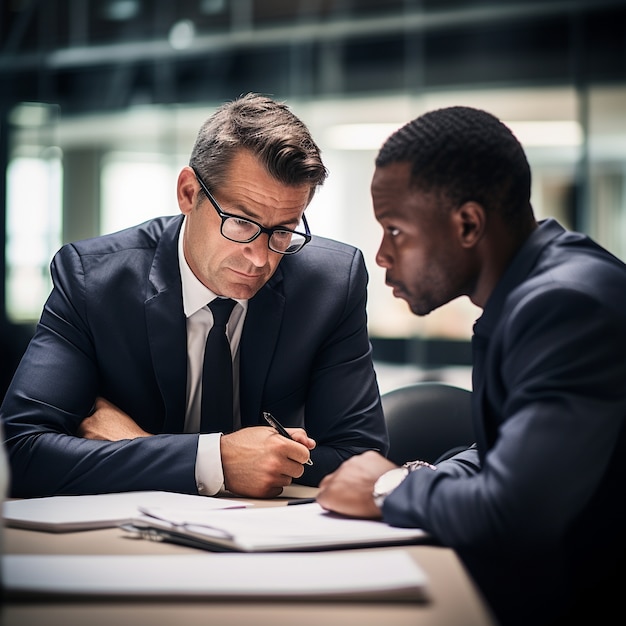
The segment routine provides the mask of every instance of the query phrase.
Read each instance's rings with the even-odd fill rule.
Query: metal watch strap
[[[427,468],[432,470],[436,470],[437,468],[436,466],[425,461],[421,460],[415,460],[404,463],[402,467],[406,468],[411,472],[421,468]]]
[[[405,463],[401,466],[388,471],[381,475],[374,485],[372,496],[377,507],[382,508],[384,502],[387,496],[396,489],[399,485],[410,473],[422,468],[427,468],[435,471],[437,467],[423,460],[416,460]],[[391,485],[385,484],[393,476]],[[400,472],[404,472],[403,476]]]

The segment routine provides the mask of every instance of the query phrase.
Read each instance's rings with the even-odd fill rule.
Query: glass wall
[[[150,153],[110,152],[102,159],[101,180],[101,206],[99,234],[110,233],[147,220],[157,215],[166,215],[174,212],[176,199],[175,190],[175,181],[179,170],[173,166],[168,155]]]
[[[373,337],[436,337],[456,339],[468,338],[479,311],[464,297],[423,318],[413,317],[404,301],[394,299],[374,258],[382,232],[373,217],[369,188],[377,149],[392,130],[427,110],[456,103],[488,109],[509,124],[525,146],[533,171],[533,203],[538,217],[554,216],[567,226],[585,231],[620,257],[626,259],[626,122],[622,113],[626,108],[626,89],[616,87],[591,89],[582,103],[580,94],[569,88],[553,88],[452,91],[347,99],[293,100],[288,104],[308,125],[321,148],[331,175],[306,212],[314,234],[338,238],[362,248],[370,274],[369,299],[369,323]],[[34,133],[32,126],[16,124],[11,146],[8,178],[6,306],[12,320],[37,319],[49,288],[48,265],[54,251],[62,241],[114,231],[158,215],[178,213],[175,189],[178,172],[186,163],[198,128],[219,102],[202,107],[141,107],[116,116],[86,116],[48,121]]]
[[[16,156],[11,160],[7,172],[7,199],[9,208],[6,224],[7,240],[5,249],[7,318],[14,322],[27,322],[39,317],[43,303],[51,287],[48,265],[52,255],[60,244],[62,192],[62,161],[57,150],[50,150],[39,156]]]

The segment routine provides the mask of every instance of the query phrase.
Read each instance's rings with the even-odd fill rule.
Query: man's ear
[[[183,168],[179,174],[177,184],[177,196],[179,207],[182,213],[186,215],[189,214],[194,207],[197,201],[198,185],[194,172],[190,167],[187,166]]]
[[[469,201],[464,203],[454,211],[454,218],[458,227],[459,240],[462,247],[469,248],[475,247],[484,235],[486,222],[486,216],[484,207],[478,203],[473,201]]]

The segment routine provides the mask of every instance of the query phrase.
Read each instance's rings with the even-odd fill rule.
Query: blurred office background
[[[413,317],[404,301],[394,300],[374,259],[381,233],[372,215],[369,185],[378,146],[394,129],[428,109],[455,104],[486,108],[508,123],[526,148],[533,171],[533,203],[539,217],[554,216],[570,227],[586,232],[621,258],[626,260],[626,1],[586,0],[62,0],[0,0],[0,239],[2,243],[0,298],[0,398],[35,326],[50,286],[48,266],[54,251],[65,242],[116,230],[158,215],[178,213],[174,188],[179,169],[186,164],[198,128],[220,103],[251,90],[284,100],[306,122],[323,151],[331,176],[306,213],[314,233],[352,242],[364,251],[370,274],[369,323],[382,390],[419,378],[447,378],[469,385],[469,336],[479,311],[464,297],[423,318]]]

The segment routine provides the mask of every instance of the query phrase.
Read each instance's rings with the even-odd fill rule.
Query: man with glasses
[[[177,195],[181,215],[157,218],[121,232],[62,247],[51,264],[54,286],[34,335],[1,407],[12,471],[12,495],[18,497],[142,490],[162,490],[213,495],[223,489],[250,497],[273,497],[294,480],[314,486],[346,458],[369,449],[387,450],[387,438],[366,329],[366,270],[361,252],[350,246],[311,235],[304,211],[327,174],[317,147],[304,124],[282,104],[253,93],[221,106],[200,129],[188,166],[179,173]],[[232,299],[232,312],[224,323],[232,357],[232,416],[226,427],[218,426],[220,415],[206,413],[202,397],[205,341],[215,319],[209,306],[218,298]],[[282,436],[262,420],[265,411],[285,426],[290,437]]]

